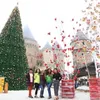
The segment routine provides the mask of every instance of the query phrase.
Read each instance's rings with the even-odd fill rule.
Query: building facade
[[[64,70],[64,61],[63,63],[64,59],[64,56],[62,52],[62,48],[61,50],[60,45],[58,49],[57,45],[59,45],[58,42],[55,42],[53,46],[52,46],[47,42],[43,49],[42,48],[43,56],[43,60],[45,69],[46,68],[51,68],[52,69],[57,68],[61,71]]]
[[[94,75],[95,75],[95,68],[93,58],[92,52],[91,51],[92,47],[92,43],[91,42],[83,32],[79,31],[78,31],[75,38],[72,40],[71,45],[73,48],[74,46],[74,50],[72,51],[73,57],[73,65],[75,66],[74,70],[78,70],[76,69],[83,70],[84,68],[83,74],[81,73],[77,76],[81,76],[81,74],[84,76],[88,74],[87,70],[88,72],[89,70],[89,74]]]
[[[51,70],[54,66],[54,62],[52,61],[54,61],[52,48],[50,44],[47,42],[46,44],[42,49],[43,56],[43,60],[44,64],[43,62],[44,69],[47,68],[51,68]]]
[[[37,63],[39,51],[39,46],[37,42],[34,38],[27,24],[24,28],[23,32],[24,42],[25,40],[26,54],[28,62],[29,68],[33,68],[37,66]]]

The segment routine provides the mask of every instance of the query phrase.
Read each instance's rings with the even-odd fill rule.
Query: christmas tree
[[[0,75],[5,77],[7,82],[8,82],[9,86],[9,90],[21,90],[26,89],[26,80],[25,76],[28,66],[26,54],[26,50],[24,44],[23,34],[21,21],[20,14],[18,8],[19,7],[15,7],[12,12],[0,35],[1,35],[0,38]]]

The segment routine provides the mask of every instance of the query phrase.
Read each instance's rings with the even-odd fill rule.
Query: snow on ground
[[[26,90],[25,91],[8,91],[8,93],[0,93],[0,100],[32,100],[33,99],[33,100],[48,100],[48,92],[47,92],[47,89],[45,88],[45,93],[44,93],[45,98],[28,98],[28,91]],[[68,99],[68,98],[61,98],[61,96],[60,96],[59,100],[90,100],[89,93],[88,92],[79,92],[79,91],[76,91],[75,98],[74,99]],[[53,93],[55,93],[53,92],[53,89],[51,90],[52,91],[52,97],[54,97],[54,94]],[[34,90],[32,91],[32,93],[34,97]],[[54,98],[50,99],[50,100],[54,100]],[[38,96],[39,96],[39,93],[38,93]],[[40,91],[39,92],[40,92]]]

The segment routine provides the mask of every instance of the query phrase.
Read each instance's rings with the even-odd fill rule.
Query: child
[[[62,77],[60,73],[58,71],[56,67],[54,70],[53,78],[54,88],[55,100],[58,100],[59,99],[58,96],[59,84]]]
[[[32,69],[29,69],[29,71],[27,75],[26,74],[28,88],[29,92],[29,98],[33,98],[32,94],[31,93],[33,86],[34,81],[33,78],[33,73]]]
[[[37,69],[34,74],[34,78],[35,88],[35,98],[37,98],[37,94],[39,89],[40,83],[40,69]]]

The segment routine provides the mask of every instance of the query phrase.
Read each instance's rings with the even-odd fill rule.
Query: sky
[[[73,26],[76,26],[71,22],[72,18],[73,18],[77,21],[79,21],[82,15],[82,14],[81,10],[83,9],[85,5],[85,1],[83,0],[0,0],[0,31],[1,31],[15,6],[17,5],[17,1],[19,3],[18,6],[20,11],[23,28],[26,25],[28,25],[30,29],[31,30],[34,37],[38,42],[41,47],[43,47],[46,43],[48,40],[49,42],[55,37],[56,37],[58,42],[59,42],[62,46],[60,37],[61,38],[60,34],[61,30],[64,30],[67,37],[70,34],[76,34],[73,31]],[[66,42],[68,43],[69,46],[70,39],[68,38],[66,38]],[[47,34],[49,31],[51,34],[49,37]],[[57,21],[53,20],[56,18],[57,18]],[[61,22],[62,21],[65,23],[61,24]],[[56,26],[58,27],[57,29],[55,28]]]
[[[23,27],[26,25],[28,25],[35,39],[41,47],[42,49],[46,43],[47,42],[51,43],[51,40],[53,40],[55,36],[56,38],[55,42],[56,41],[60,44],[63,49],[64,45],[61,41],[61,35],[60,35],[62,30],[64,30],[64,33],[66,37],[65,42],[67,45],[67,47],[70,47],[70,40],[71,38],[67,36],[70,35],[75,35],[76,31],[77,30],[73,31],[73,27],[78,28],[82,28],[78,26],[80,25],[78,24],[77,26],[76,23],[74,23],[73,24],[72,19],[76,20],[74,22],[79,22],[83,15],[82,14],[81,10],[85,8],[85,1],[83,0],[0,0],[0,31],[1,31],[7,21],[9,17],[9,16],[14,8],[17,4],[18,1],[18,7],[20,11],[21,18]],[[69,61],[72,60],[73,62],[72,57],[71,52],[67,52],[70,56],[70,58],[66,59],[65,60],[65,61]],[[47,34],[49,31],[51,34],[49,37]],[[69,71],[71,70],[72,72],[72,70],[69,66]],[[65,23],[60,23],[63,21]],[[72,66],[73,63],[70,65]],[[55,20],[56,17],[56,22]],[[58,28],[55,28],[56,27]]]

